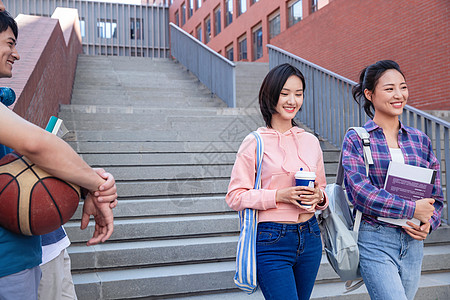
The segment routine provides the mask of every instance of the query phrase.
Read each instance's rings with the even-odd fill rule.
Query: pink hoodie
[[[320,189],[324,192],[326,182],[322,152],[318,139],[313,135],[295,126],[285,133],[281,133],[273,129],[262,127],[258,129],[264,143],[264,153],[262,165],[261,184],[261,190],[253,190],[256,174],[256,141],[253,135],[247,136],[240,146],[232,172],[227,194],[226,201],[231,208],[237,211],[247,208],[251,208],[259,210],[258,222],[297,222],[299,215],[308,211],[286,203],[276,203],[276,190],[287,187],[295,186],[295,173],[301,168],[306,171],[316,171],[316,180],[319,184]],[[316,206],[317,210],[324,210],[328,205],[327,199],[325,205],[320,207]]]

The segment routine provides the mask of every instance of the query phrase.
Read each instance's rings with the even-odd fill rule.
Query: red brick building
[[[242,60],[264,62],[268,61],[266,45],[276,36],[306,17],[314,11],[327,4],[329,0],[308,1],[296,0],[207,0],[174,0],[170,8],[170,21],[176,24],[216,51],[234,61]]]
[[[417,0],[401,1],[379,0],[206,0],[173,0],[170,9],[170,21],[176,24],[222,55],[234,61],[246,61],[267,62],[268,58],[266,44],[272,44],[350,79],[356,80],[361,69],[365,66],[381,59],[392,59],[397,61],[403,69],[410,87],[410,104],[421,109],[433,109],[450,110],[450,100],[444,90],[446,83],[450,82],[450,44],[450,1],[442,0],[421,1]]]

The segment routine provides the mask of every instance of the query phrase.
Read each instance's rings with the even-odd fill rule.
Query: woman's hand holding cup
[[[276,203],[287,203],[292,204],[300,208],[308,210],[313,212],[317,204],[321,199],[321,192],[319,188],[317,183],[314,188],[303,186],[299,186],[289,187],[277,190],[276,195]]]
[[[295,186],[293,187],[289,187],[281,189],[278,189],[276,193],[276,202],[287,203],[292,204],[300,208],[307,209],[309,209],[309,207],[305,207],[303,206],[299,203],[302,198],[302,196],[310,195],[314,194],[311,192],[311,188],[306,187],[302,186]]]

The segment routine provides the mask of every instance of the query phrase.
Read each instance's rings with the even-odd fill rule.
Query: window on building
[[[269,39],[271,39],[278,35],[280,32],[280,15],[279,11],[276,11],[276,12],[269,16]]]
[[[246,12],[247,8],[247,0],[237,0],[238,10],[238,16],[239,16],[244,13]]]
[[[143,19],[139,18],[130,18],[130,35],[131,39],[143,40]]]
[[[175,23],[178,27],[179,25],[179,13],[178,9],[175,13]]]
[[[79,20],[80,30],[81,37],[85,37],[85,31],[86,29],[85,22],[84,18],[82,18]]]
[[[251,5],[253,5],[253,4],[258,2],[260,0],[251,0]]]
[[[207,44],[211,39],[211,20],[209,14],[205,20],[205,25],[204,23],[205,29],[205,44]]]
[[[318,0],[311,0],[311,13],[313,13],[317,11],[318,9]]]
[[[290,27],[298,22],[302,19],[302,0],[293,0],[295,1],[290,1],[288,4],[288,27]]]
[[[105,19],[97,19],[97,36],[100,38],[106,38],[108,39],[117,37],[116,28],[117,30],[117,20]]]
[[[188,18],[192,17],[194,8],[194,0],[189,0],[189,7]]]
[[[235,60],[234,59],[234,53],[233,44],[230,44],[230,45],[226,47],[226,58],[231,61]]]
[[[202,0],[197,0],[197,9],[201,8],[202,4]]]
[[[214,11],[214,33],[216,37],[221,31],[221,11],[220,4]]]
[[[181,26],[185,25],[186,21],[186,6],[184,2],[181,6]]]
[[[201,24],[197,26],[196,31],[197,38],[201,43],[202,41],[202,29]]]
[[[233,20],[233,0],[226,0],[225,3],[225,27],[231,24]]]
[[[239,54],[239,60],[247,60],[247,40],[245,35],[238,39],[238,44],[239,50],[238,48]]]
[[[257,60],[263,56],[263,42],[262,25],[260,24],[252,30],[253,53],[253,61]]]

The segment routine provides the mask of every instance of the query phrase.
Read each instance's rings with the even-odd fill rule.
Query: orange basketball
[[[71,218],[77,209],[80,198],[80,187],[57,178],[47,173],[35,165],[25,157],[15,152],[13,152],[3,157],[0,161],[0,226],[18,234],[29,235],[41,235],[54,231]]]

